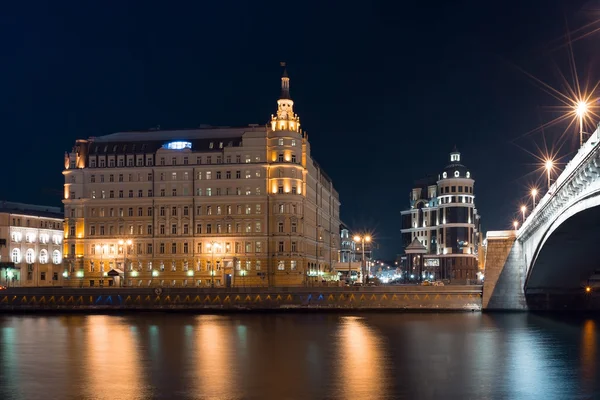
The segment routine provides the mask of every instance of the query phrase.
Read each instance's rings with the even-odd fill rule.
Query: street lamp
[[[525,219],[525,215],[527,210],[527,207],[524,205],[522,205],[520,209],[522,213],[523,221],[524,223]]]
[[[214,275],[215,277],[214,270],[214,254],[216,250],[216,249],[220,248],[220,245],[214,241],[213,241],[209,243],[209,246],[212,254],[211,269],[211,274],[212,278],[211,279],[211,287],[214,288]]]
[[[519,224],[518,221],[515,220],[513,223],[514,229],[517,230]]]
[[[97,244],[95,247],[96,251],[96,253],[100,253],[100,286],[104,286],[104,270],[103,255],[106,251],[107,249],[107,245],[105,244],[101,245]]]
[[[127,265],[126,267],[128,252],[129,254],[129,248],[132,244],[132,240],[131,239],[125,240],[121,239],[118,243],[123,249],[124,264],[123,265],[124,269],[123,270],[123,282],[122,286],[125,287],[126,285],[126,275]]]
[[[532,210],[535,209],[535,200],[538,193],[538,190],[535,188],[534,187],[531,191],[532,199],[533,199],[533,203]]]
[[[580,137],[580,147],[584,146],[583,145],[583,119],[588,110],[588,106],[587,102],[583,101],[578,101],[575,107],[575,113],[579,119]]]
[[[361,267],[361,271],[363,275],[363,283],[367,283],[368,277],[366,273],[365,251],[365,242],[368,242],[367,243],[371,241],[371,237],[368,235],[360,236],[362,235],[355,235],[353,239],[357,243],[361,243],[362,252]]]
[[[545,168],[547,172],[548,187],[548,191],[550,190],[551,182],[550,177],[550,173],[553,168],[553,161],[549,159],[545,161]]]

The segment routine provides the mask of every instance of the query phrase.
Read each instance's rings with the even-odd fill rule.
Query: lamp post
[[[126,267],[128,252],[129,252],[129,248],[132,244],[132,240],[131,239],[125,240],[120,239],[118,243],[122,246],[123,250],[124,263],[123,266],[123,282],[122,287],[128,286],[126,284],[126,277],[127,265]]]
[[[240,271],[242,277],[243,287],[245,287],[245,278],[244,280],[247,271],[244,268],[242,271],[241,269],[241,273]]]
[[[371,237],[368,235],[355,235],[353,239],[357,243],[361,243],[362,253],[361,267],[361,271],[363,275],[363,283],[367,283],[368,279],[368,277],[366,273],[365,250],[365,242],[368,242],[367,243],[371,241]]]
[[[545,161],[545,167],[547,172],[548,190],[549,192],[551,184],[551,179],[550,175],[551,171],[553,168],[553,161],[549,159]]]
[[[518,225],[519,225],[518,221],[515,220],[513,223],[514,229],[516,230],[518,229]]]
[[[211,253],[212,253],[211,270],[211,288],[214,288],[214,275],[215,277],[214,270],[214,256],[215,250],[219,248],[220,246],[219,244],[214,241],[213,241],[208,245],[210,245]]]
[[[534,187],[531,191],[532,199],[533,201],[532,210],[535,209],[535,200],[538,193],[538,190],[535,188]]]
[[[522,205],[520,209],[522,213],[522,218],[523,222],[525,221],[525,217],[527,209],[528,208],[524,205]]]
[[[581,148],[583,145],[583,118],[587,112],[588,110],[588,104],[584,101],[578,101],[575,108],[575,112],[579,120],[580,146]]]

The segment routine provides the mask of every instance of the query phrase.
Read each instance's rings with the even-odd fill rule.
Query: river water
[[[600,399],[600,371],[598,345],[600,318],[506,314],[457,313],[453,314],[244,314],[206,315],[146,313],[118,315],[0,315],[0,399],[279,399]]]

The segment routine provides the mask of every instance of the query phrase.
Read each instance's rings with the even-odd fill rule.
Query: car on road
[[[434,286],[445,286],[443,282],[441,281],[436,281],[431,284]]]
[[[420,284],[423,286],[430,286],[431,284],[431,282],[427,280],[425,280]]]
[[[5,290],[8,288],[5,286],[0,285],[0,290]]]

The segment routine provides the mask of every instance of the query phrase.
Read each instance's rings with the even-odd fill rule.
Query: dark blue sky
[[[411,182],[428,174],[437,174],[445,166],[448,153],[456,143],[476,181],[476,202],[486,230],[507,228],[528,184],[535,180],[533,158],[511,141],[552,117],[544,107],[558,103],[513,66],[517,65],[558,86],[556,68],[563,68],[568,53],[555,47],[565,43],[566,22],[572,31],[599,17],[597,2],[546,0],[422,2],[378,1],[316,2],[207,1],[131,2],[96,1],[30,2],[3,7],[0,17],[0,39],[3,61],[0,65],[1,132],[3,148],[0,166],[6,180],[0,198],[16,201],[60,205],[63,153],[71,147],[75,139],[133,129],[194,127],[201,124],[224,125],[264,124],[275,110],[279,89],[280,61],[287,60],[296,110],[311,141],[314,156],[332,178],[341,196],[343,220],[353,228],[374,230],[384,256],[392,257],[401,251],[399,211],[407,207]],[[577,42],[574,47],[582,74],[594,67],[593,51],[600,38],[597,33]],[[517,141],[518,145],[533,150],[532,140]],[[564,148],[565,153],[576,148],[574,140]]]

